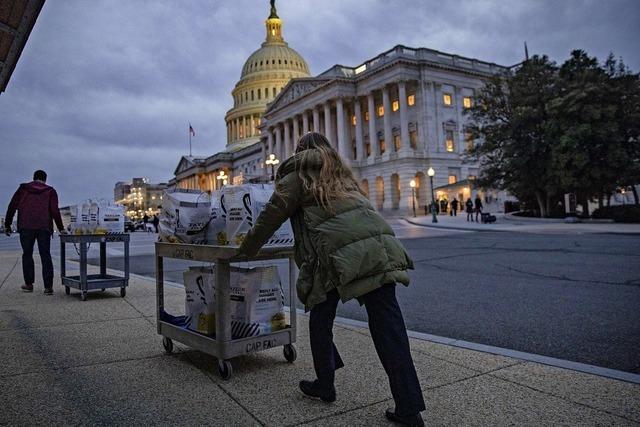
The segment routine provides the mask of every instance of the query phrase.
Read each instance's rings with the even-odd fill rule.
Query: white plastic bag
[[[285,328],[286,324],[284,313],[284,296],[277,267],[272,266],[268,267],[259,267],[247,269],[231,268],[231,298],[234,303],[231,308],[232,330],[232,337],[247,337],[260,335]]]
[[[71,207],[71,218],[69,228],[71,234],[91,234],[90,219],[90,201],[86,201]]]
[[[275,187],[271,184],[247,184],[235,186],[225,186],[222,191],[223,195],[222,199],[223,207],[226,212],[226,231],[229,244],[239,246],[243,241],[247,233],[252,227],[273,193]],[[289,246],[293,244],[294,239],[290,221],[286,221],[274,234],[265,245],[270,246]]]
[[[185,299],[185,313],[187,320],[187,328],[204,334],[211,335],[215,333],[215,300],[214,276],[211,269],[200,269],[196,268],[185,271],[183,275],[186,294]]]
[[[103,201],[99,204],[98,221],[98,229],[106,233],[124,233],[125,211],[125,207],[111,204],[107,201]]]
[[[241,338],[261,335],[286,328],[286,322],[284,312],[284,296],[277,266],[251,268],[247,269],[232,267],[230,271],[230,295],[229,308],[232,334],[232,338]],[[210,335],[215,333],[215,314],[216,310],[215,287],[215,268],[199,267],[193,267],[184,272],[184,282],[186,294],[185,303],[185,310],[188,328],[206,334]]]
[[[226,214],[222,208],[221,197],[222,195],[220,191],[214,191],[211,196],[211,210],[210,221],[207,228],[207,244],[212,245],[227,245],[228,241],[226,231]]]
[[[171,191],[165,191],[162,200],[162,210],[160,218],[160,237],[162,241],[201,244],[206,243],[206,233],[211,214],[211,206],[209,194],[195,190],[190,190],[178,189]]]

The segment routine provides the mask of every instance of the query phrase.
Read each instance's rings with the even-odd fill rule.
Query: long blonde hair
[[[326,210],[333,212],[333,201],[353,197],[354,191],[364,195],[353,174],[349,167],[344,164],[337,151],[332,147],[327,139],[321,133],[309,132],[301,137],[298,142],[296,153],[302,152],[298,172],[303,184],[303,189],[312,193],[317,203]],[[319,172],[314,173],[317,169],[317,156],[319,156],[321,164]]]

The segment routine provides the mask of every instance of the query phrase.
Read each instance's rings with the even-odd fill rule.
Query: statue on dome
[[[276,8],[275,5],[275,0],[270,0],[271,9],[269,18],[279,18],[277,14]]]

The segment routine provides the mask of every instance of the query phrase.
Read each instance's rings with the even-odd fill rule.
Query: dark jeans
[[[395,402],[396,414],[403,416],[414,415],[426,409],[422,393],[411,355],[405,326],[401,311],[395,296],[395,284],[387,284],[361,297],[367,311],[370,331],[378,356],[389,378],[390,388]],[[335,370],[345,366],[333,342],[332,329],[338,303],[340,299],[337,289],[327,293],[327,300],[314,306],[311,311],[309,323],[311,347],[315,371],[319,382],[326,386],[333,386]]]
[[[33,250],[36,240],[37,242],[42,265],[42,274],[44,283],[44,287],[49,289],[53,287],[53,265],[50,253],[51,233],[49,230],[26,230],[24,229],[19,231],[21,244],[23,252],[22,259],[22,264],[24,280],[25,284],[33,284],[35,281],[35,276],[33,254]]]

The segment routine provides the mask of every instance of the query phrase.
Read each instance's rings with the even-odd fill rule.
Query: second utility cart
[[[230,359],[238,356],[282,346],[285,359],[291,363],[298,357],[295,346],[297,321],[295,304],[296,300],[295,284],[297,272],[292,247],[265,247],[252,259],[238,259],[238,247],[167,243],[157,242],[155,246],[156,258],[157,313],[157,333],[163,336],[163,346],[168,353],[173,351],[173,339],[193,348],[218,358],[219,373],[223,379],[229,379],[233,373]],[[230,311],[230,263],[235,262],[262,261],[276,259],[289,259],[290,323],[286,328],[258,336],[236,339],[232,339]],[[170,258],[211,263],[215,264],[216,337],[211,337],[172,323],[166,319],[164,308],[164,258]]]

